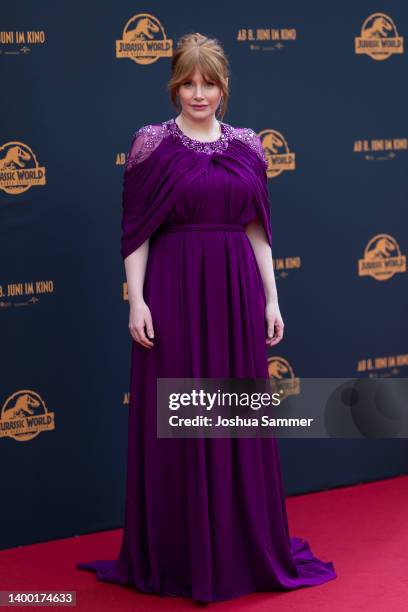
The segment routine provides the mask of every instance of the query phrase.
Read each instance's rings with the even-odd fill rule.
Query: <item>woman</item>
[[[315,558],[307,542],[289,535],[277,444],[275,438],[157,438],[156,379],[160,377],[268,378],[267,349],[282,340],[284,326],[279,309],[272,262],[270,216],[265,157],[260,139],[251,128],[236,128],[215,118],[218,110],[223,118],[228,102],[228,62],[218,41],[193,33],[180,40],[172,60],[171,99],[182,110],[176,117],[157,124],[143,126],[134,134],[124,170],[122,254],[126,270],[130,308],[129,328],[132,338],[126,510],[122,544],[118,559],[78,563],[78,568],[94,571],[99,580],[133,586],[146,593],[183,596],[208,602],[230,599],[254,591],[289,590],[323,583],[336,577],[333,564]]]

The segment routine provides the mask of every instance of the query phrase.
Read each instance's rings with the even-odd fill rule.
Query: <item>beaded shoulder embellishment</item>
[[[266,170],[268,167],[269,163],[266,158],[263,146],[260,138],[253,129],[249,128],[235,128],[235,136],[240,140],[248,145],[258,155]]]
[[[133,135],[131,145],[125,161],[125,170],[141,162],[149,156],[155,148],[159,145],[161,141],[167,134],[166,127],[161,124],[149,124],[141,126]]]
[[[125,170],[141,162],[149,156],[158,146],[164,137],[171,135],[180,139],[183,145],[197,152],[208,154],[221,153],[228,148],[230,142],[235,138],[246,144],[255,152],[266,169],[268,165],[260,138],[252,128],[235,128],[229,124],[220,121],[221,135],[217,140],[208,142],[203,142],[188,136],[181,130],[173,118],[158,124],[152,124],[144,125],[135,132],[132,138],[131,146],[126,158],[125,165]]]

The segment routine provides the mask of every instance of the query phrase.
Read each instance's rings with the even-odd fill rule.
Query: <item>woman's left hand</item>
[[[277,344],[283,339],[284,325],[283,320],[280,311],[279,306],[277,302],[267,302],[265,309],[266,332],[267,334],[266,343],[269,347]]]

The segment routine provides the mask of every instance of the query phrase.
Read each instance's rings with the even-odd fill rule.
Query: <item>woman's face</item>
[[[219,86],[213,81],[208,81],[202,76],[197,67],[192,76],[185,80],[179,87],[178,93],[183,114],[194,120],[201,118],[207,118],[216,113],[221,98],[222,92]]]

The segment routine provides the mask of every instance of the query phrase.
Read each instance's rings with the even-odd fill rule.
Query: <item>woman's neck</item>
[[[178,126],[185,134],[191,138],[199,140],[209,141],[218,139],[222,134],[220,122],[216,119],[214,114],[208,117],[198,120],[186,117],[182,112],[175,119]]]

